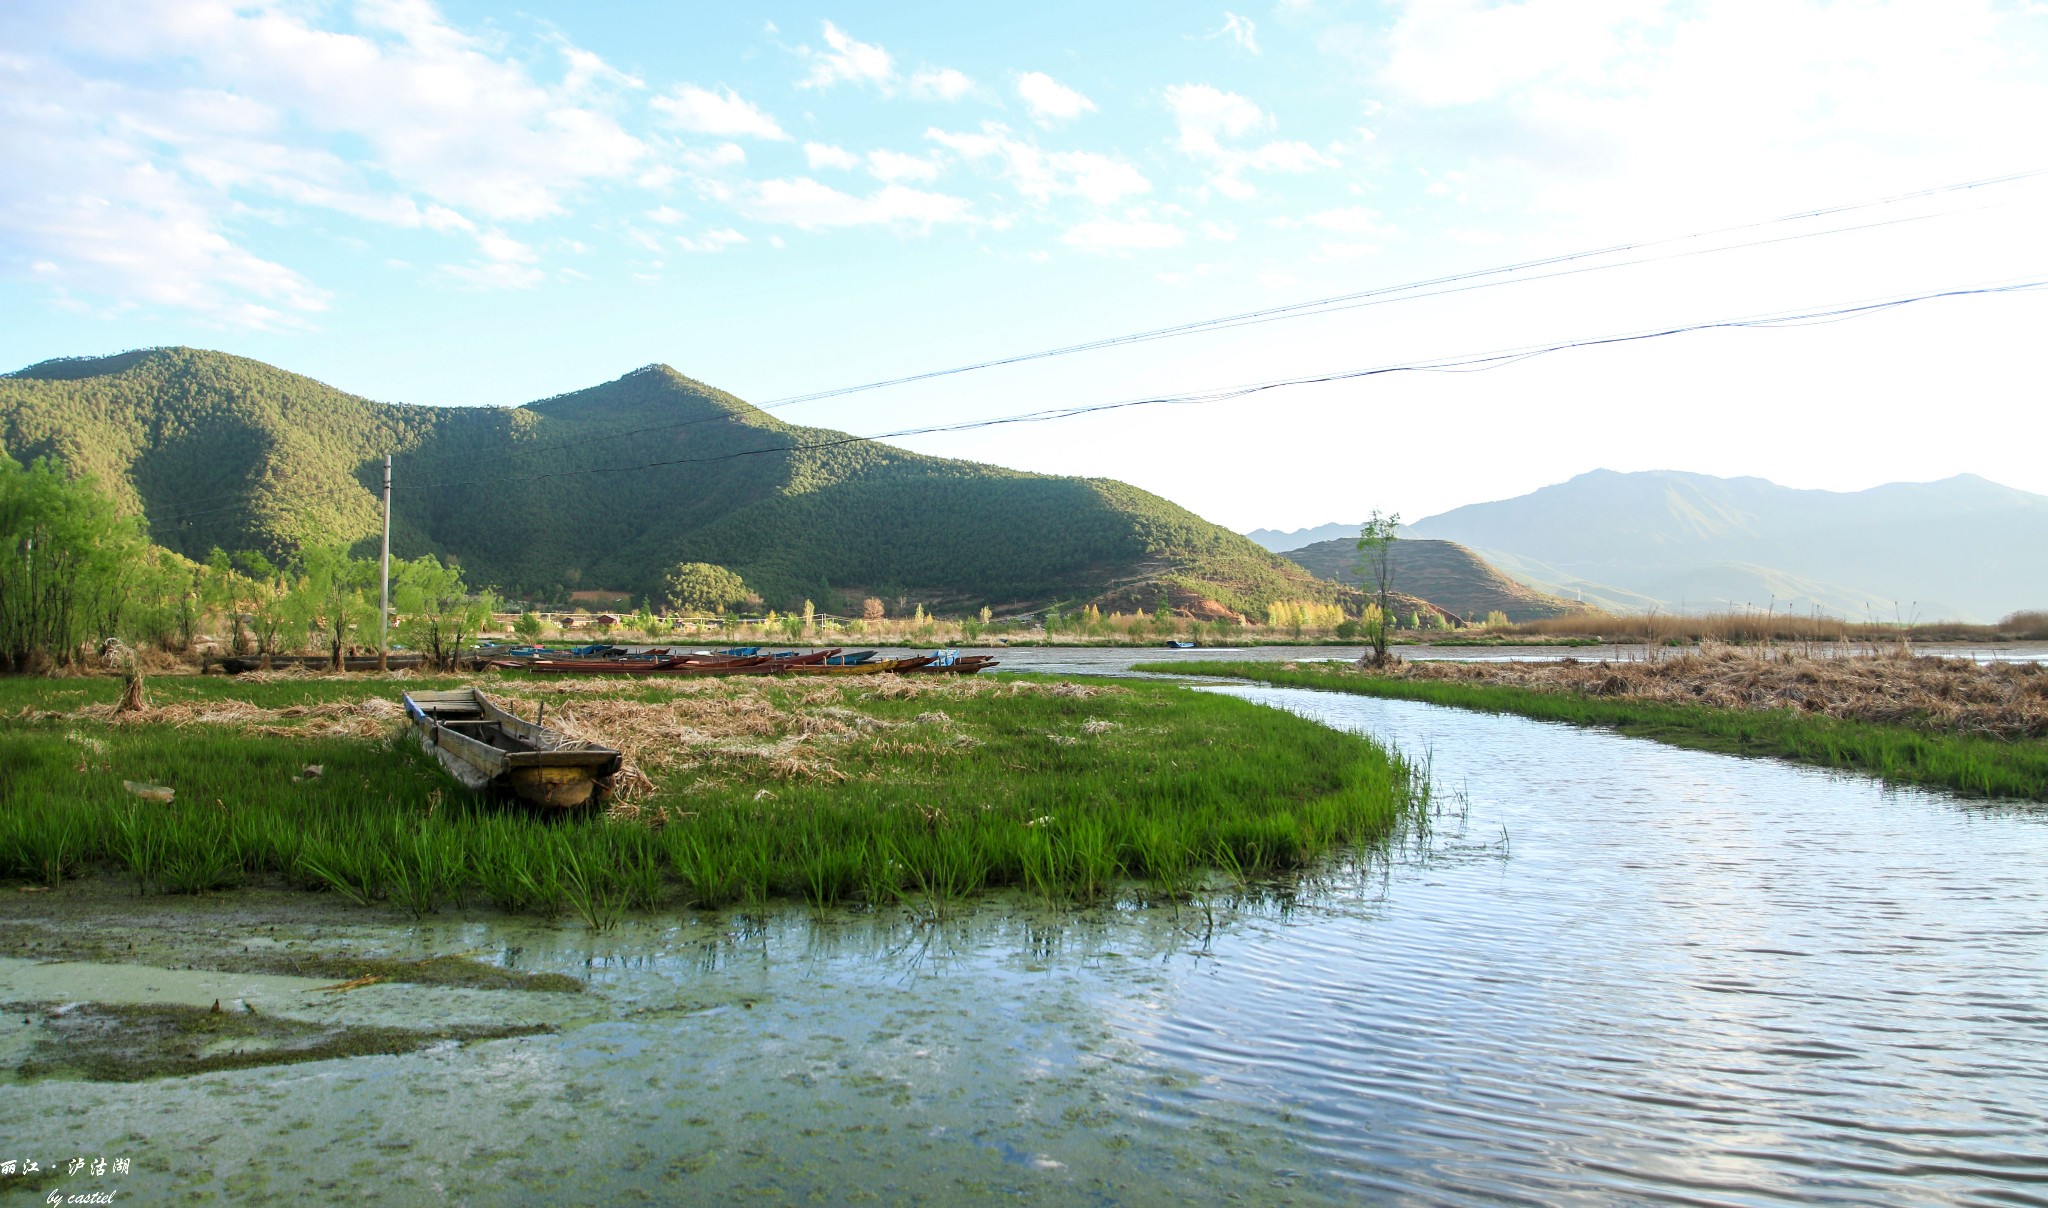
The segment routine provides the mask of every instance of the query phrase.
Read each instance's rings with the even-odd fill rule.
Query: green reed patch
[[[1215,661],[1141,665],[1139,669],[1250,680],[1267,684],[1409,700],[1602,728],[1682,747],[1739,755],[1777,757],[1811,765],[1863,772],[1897,784],[1933,787],[1975,796],[2048,801],[2048,743],[2037,739],[2014,740],[1799,713],[1788,709],[1749,710],[1596,697],[1499,685],[1388,678],[1359,671],[1350,664],[1311,664],[1292,667],[1272,663]]]
[[[378,680],[153,681],[152,703],[184,723],[110,722],[77,713],[116,686],[83,681],[40,681],[63,700],[38,699],[21,681],[0,681],[0,696],[20,719],[0,734],[0,878],[51,885],[94,871],[125,877],[142,893],[219,893],[243,884],[286,884],[416,916],[481,904],[610,927],[628,911],[760,904],[772,899],[937,909],[990,888],[1019,887],[1064,902],[1179,898],[1218,874],[1238,881],[1288,874],[1384,837],[1421,796],[1414,769],[1368,742],[1271,709],[1162,684],[1121,685],[981,677],[978,681],[724,682],[692,690],[630,682],[581,689],[487,681],[522,710],[545,699],[549,714],[626,724],[653,787],[612,814],[545,815],[462,791],[393,724],[378,738],[299,735],[276,711],[397,695],[398,685]],[[758,740],[701,743],[680,763],[657,759],[719,717],[759,728]],[[230,702],[271,711],[261,727],[199,722],[173,705]],[[123,782],[171,787],[170,802],[138,798]]]

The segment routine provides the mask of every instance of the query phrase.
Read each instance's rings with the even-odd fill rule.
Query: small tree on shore
[[[1362,626],[1369,648],[1359,661],[1379,668],[1388,665],[1392,590],[1394,576],[1393,549],[1400,521],[1399,513],[1383,516],[1376,508],[1362,527],[1357,543],[1360,556],[1359,569],[1362,581],[1372,597],[1373,606],[1362,620]]]
[[[677,563],[663,580],[668,603],[679,611],[721,613],[728,608],[747,602],[751,594],[739,575],[720,565],[698,562]]]

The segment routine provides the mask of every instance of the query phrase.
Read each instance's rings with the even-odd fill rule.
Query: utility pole
[[[384,460],[383,493],[384,517],[381,563],[380,626],[378,665],[379,672],[388,670],[388,632],[390,609],[390,535],[391,513],[391,456],[387,454]]]

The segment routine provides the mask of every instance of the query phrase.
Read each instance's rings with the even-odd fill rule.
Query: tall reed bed
[[[495,690],[546,695],[549,719],[617,725],[650,780],[639,800],[607,813],[547,817],[463,792],[392,726],[375,738],[299,736],[284,715],[313,730],[354,697],[397,690],[374,680],[159,681],[156,714],[180,724],[98,718],[112,686],[55,681],[39,709],[21,682],[0,683],[0,707],[11,705],[16,723],[0,735],[0,878],[50,885],[98,870],[125,877],[142,893],[211,893],[254,882],[291,885],[418,915],[479,905],[611,925],[627,911],[760,904],[773,899],[937,909],[984,890],[1014,886],[1064,903],[1181,897],[1207,881],[1279,877],[1386,835],[1418,798],[1415,770],[1371,744],[1277,711],[1157,684],[1117,685],[979,680],[796,685],[734,680],[688,686],[505,684]],[[124,780],[174,788],[169,804],[135,797]]]
[[[1903,642],[2048,640],[2048,610],[2015,611],[1994,624],[1976,624],[1954,621],[1908,623],[1847,620],[1829,615],[1764,609],[1747,609],[1694,614],[1661,612],[1626,614],[1586,611],[1510,624],[1488,626],[1488,633],[1495,636],[1553,638],[1588,637],[1614,642],[1647,643],[1687,642],[1832,644],[1865,648],[1893,646]]]
[[[1808,764],[1866,772],[1895,783],[1937,787],[1970,795],[2048,801],[2048,743],[2037,730],[2038,710],[2048,698],[2048,675],[2030,666],[2014,674],[2019,721],[2006,738],[1982,726],[1968,730],[1937,728],[1937,718],[1958,713],[1908,704],[1884,721],[1826,714],[1817,698],[1808,712],[1794,701],[1765,695],[1756,707],[1679,703],[1685,682],[1661,672],[1657,689],[1641,683],[1634,695],[1624,674],[1632,664],[1578,664],[1575,668],[1530,664],[1406,668],[1411,674],[1380,675],[1348,665],[1204,662],[1171,664],[1173,671],[1251,680],[1276,685],[1388,697],[1600,727],[1679,746],[1737,754],[1774,756]],[[1825,693],[1825,682],[1805,664],[1837,660],[1784,660],[1785,680]],[[1895,663],[1902,682],[1914,663],[1960,663],[1956,660],[1869,660],[1861,661],[1880,670]],[[1498,669],[1502,678],[1492,683],[1457,677],[1466,670],[1481,674]],[[1879,688],[1871,698],[1896,703],[1900,693]],[[1550,677],[1518,684],[1505,681],[1515,674]],[[1587,673],[1574,682],[1560,674],[1574,671]],[[1707,668],[1702,667],[1696,681],[1705,688]]]

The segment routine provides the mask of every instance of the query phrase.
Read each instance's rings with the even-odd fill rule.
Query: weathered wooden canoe
[[[935,657],[927,655],[900,659],[863,662],[849,665],[815,664],[796,666],[787,668],[790,674],[838,676],[882,674],[915,670],[933,662]]]
[[[623,758],[618,750],[574,739],[509,713],[475,688],[403,694],[403,702],[418,741],[459,781],[475,791],[498,786],[539,805],[566,808],[589,802],[599,780],[619,770]]]

